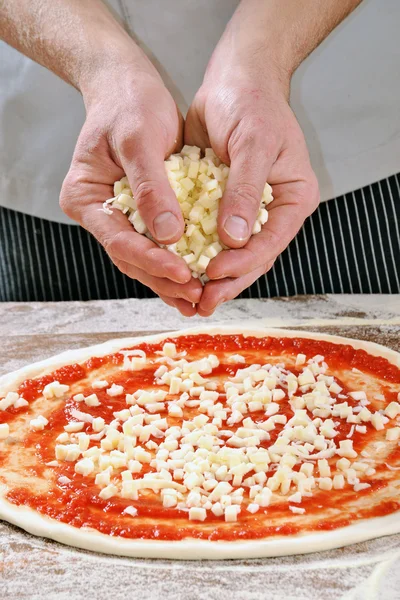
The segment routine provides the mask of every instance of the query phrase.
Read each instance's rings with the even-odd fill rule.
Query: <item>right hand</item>
[[[193,305],[200,301],[202,290],[200,282],[192,277],[189,268],[183,260],[135,231],[125,215],[114,209],[112,217],[101,210],[103,202],[113,196],[113,183],[126,175],[138,204],[139,211],[154,239],[163,244],[170,244],[180,240],[184,230],[184,222],[179,204],[169,184],[164,165],[164,158],[181,148],[183,120],[175,103],[156,70],[144,55],[141,67],[120,66],[112,72],[103,72],[95,76],[82,91],[87,113],[86,121],[79,136],[69,172],[62,187],[60,204],[65,213],[89,231],[102,245],[121,272],[149,287],[169,305],[176,307],[184,316],[192,316],[197,312]]]

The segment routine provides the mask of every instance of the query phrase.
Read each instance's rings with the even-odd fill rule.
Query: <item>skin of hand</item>
[[[218,220],[218,233],[224,244],[231,248],[220,253],[209,265],[207,273],[211,280],[205,287],[198,309],[199,315],[208,316],[223,302],[232,299],[270,269],[279,255],[294,237],[307,217],[315,210],[319,202],[318,184],[311,167],[303,134],[289,106],[284,90],[270,82],[263,84],[261,76],[254,79],[234,66],[225,64],[224,76],[214,79],[212,75],[208,75],[192,106],[187,120],[185,138],[187,143],[213,148],[219,158],[231,167],[226,189],[220,204]],[[273,186],[274,201],[268,206],[269,218],[259,234],[250,237],[259,208],[261,196],[266,180]]]
[[[211,57],[201,88],[196,95],[188,113],[185,128],[185,143],[213,149],[223,163],[230,165],[230,173],[224,195],[220,202],[218,221],[218,232],[222,241],[229,249],[222,252],[210,262],[206,272],[211,280],[205,287],[197,311],[202,316],[210,316],[220,304],[235,297],[273,266],[276,259],[295,236],[305,220],[319,205],[318,183],[311,166],[303,133],[289,105],[289,92],[291,76],[300,63],[361,0],[326,0],[326,11],[320,11],[317,3],[311,0],[243,0]],[[259,208],[262,193],[266,180],[272,186],[274,201],[268,206],[269,218],[260,233],[250,237]]]
[[[137,201],[140,213],[154,238],[161,243],[172,243],[181,237],[184,225],[180,208],[166,176],[164,158],[181,147],[183,121],[173,100],[160,78],[151,65],[145,65],[145,69],[133,73],[128,69],[116,78],[118,82],[124,81],[124,85],[113,85],[96,78],[88,90],[83,91],[87,114],[86,120],[77,143],[70,170],[64,182],[60,198],[61,206],[65,213],[93,234],[103,246],[116,266],[125,274],[146,284],[168,304],[177,308],[186,316],[192,316],[196,311],[192,304],[199,301],[202,291],[199,281],[192,278],[189,269],[182,259],[159,247],[145,236],[135,232],[125,215],[115,209],[110,217],[101,210],[103,202],[113,196],[113,183],[126,174]]]
[[[63,184],[60,202],[65,213],[90,231],[106,250],[112,260],[122,272],[150,287],[168,304],[175,307],[188,317],[196,313],[192,305],[200,300],[202,290],[200,282],[192,278],[189,268],[183,260],[136,232],[123,214],[116,209],[110,217],[101,210],[103,202],[113,196],[113,183],[126,174],[137,201],[140,213],[154,239],[163,244],[173,243],[182,237],[184,223],[180,208],[166,176],[164,160],[170,153],[181,150],[183,119],[156,69],[101,0],[9,0],[5,3],[0,1],[0,37],[15,48],[52,71],[81,92],[86,106],[86,120],[77,143],[70,170]]]
[[[226,190],[220,204],[218,220],[218,232],[221,239],[230,249],[222,252],[210,262],[207,273],[211,280],[205,287],[197,312],[203,316],[210,316],[220,304],[235,297],[271,268],[275,260],[297,233],[304,221],[316,208],[319,202],[318,185],[310,163],[304,136],[288,103],[288,86],[277,79],[273,81],[262,61],[254,68],[238,67],[238,60],[226,60],[226,53],[221,46],[213,59],[202,86],[196,96],[188,114],[185,131],[185,142],[203,147],[212,147],[222,162],[231,166]],[[259,208],[262,192],[267,179],[273,189],[274,201],[268,206],[269,218],[259,234],[250,237]],[[219,52],[225,56],[221,61]]]

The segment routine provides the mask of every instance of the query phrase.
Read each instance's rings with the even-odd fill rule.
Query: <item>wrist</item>
[[[142,86],[145,81],[161,81],[159,74],[142,50],[130,38],[127,40],[113,40],[101,45],[98,49],[93,51],[88,68],[82,69],[76,86],[82,95],[87,109],[106,97],[110,98],[111,102],[115,102],[115,96],[124,96],[127,91]]]
[[[275,56],[274,50],[264,43],[260,45],[250,40],[240,44],[233,44],[226,40],[221,40],[214,53],[206,71],[203,84],[207,87],[214,87],[223,84],[228,87],[234,82],[244,89],[255,89],[268,90],[269,95],[280,97],[286,101],[289,99],[290,85],[293,70]]]

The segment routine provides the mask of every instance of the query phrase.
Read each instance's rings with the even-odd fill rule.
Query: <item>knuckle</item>
[[[261,195],[258,189],[254,184],[242,182],[235,187],[233,191],[233,204],[236,204],[240,206],[246,205],[250,205],[255,208],[258,208],[260,203]]]
[[[163,194],[160,183],[154,180],[142,180],[136,188],[135,192],[135,196],[139,210],[144,207],[149,208],[149,204],[152,209],[156,209],[161,208],[163,203],[165,194]]]
[[[125,232],[121,231],[109,238],[104,238],[101,242],[105,250],[115,263],[116,265],[116,261],[123,262],[123,259],[120,257],[123,257],[126,246]],[[121,267],[117,264],[118,268]]]
[[[271,149],[277,147],[280,143],[282,133],[271,127],[265,115],[261,114],[256,114],[242,119],[231,133],[229,144],[229,152],[231,156],[243,152],[244,146],[252,154],[257,149],[264,148],[266,152]]]
[[[93,119],[88,119],[83,126],[76,145],[74,156],[74,160],[78,162],[98,153],[104,152],[107,146],[107,135],[102,121],[94,122]]]
[[[135,122],[130,124],[129,128],[124,125],[122,129],[116,131],[117,144],[119,153],[126,159],[131,159],[134,155],[137,149],[139,140],[143,140],[147,137],[145,124],[140,120],[136,120]]]
[[[161,277],[163,276],[163,265],[159,254],[155,248],[151,248],[151,249],[142,254],[142,264],[141,268],[150,274]]]

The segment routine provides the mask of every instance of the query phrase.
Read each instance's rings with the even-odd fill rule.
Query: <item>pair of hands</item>
[[[63,210],[97,238],[118,268],[129,277],[137,279],[157,293],[167,304],[176,307],[184,316],[210,316],[220,304],[235,297],[268,270],[319,203],[318,186],[310,164],[304,137],[288,103],[289,79],[266,64],[262,56],[234,49],[222,39],[210,62],[202,85],[192,103],[185,123],[175,103],[156,70],[144,56],[132,67],[126,64],[111,72],[99,72],[82,91],[87,111],[87,118],[77,143],[70,170],[64,182],[60,200]],[[115,210],[111,218],[100,210],[103,202],[112,196],[112,184],[126,174],[138,203],[141,215],[154,238],[165,245],[175,242],[183,235],[184,223],[180,208],[166,176],[164,159],[181,148],[183,143],[203,147],[212,147],[222,162],[231,166],[228,184],[219,208],[218,231],[221,240],[231,249],[221,252],[210,264],[206,272],[211,280],[203,288],[198,280],[193,278],[184,261],[136,232],[123,214]],[[260,233],[250,238],[266,180],[273,186],[274,201],[269,207],[269,219]]]

